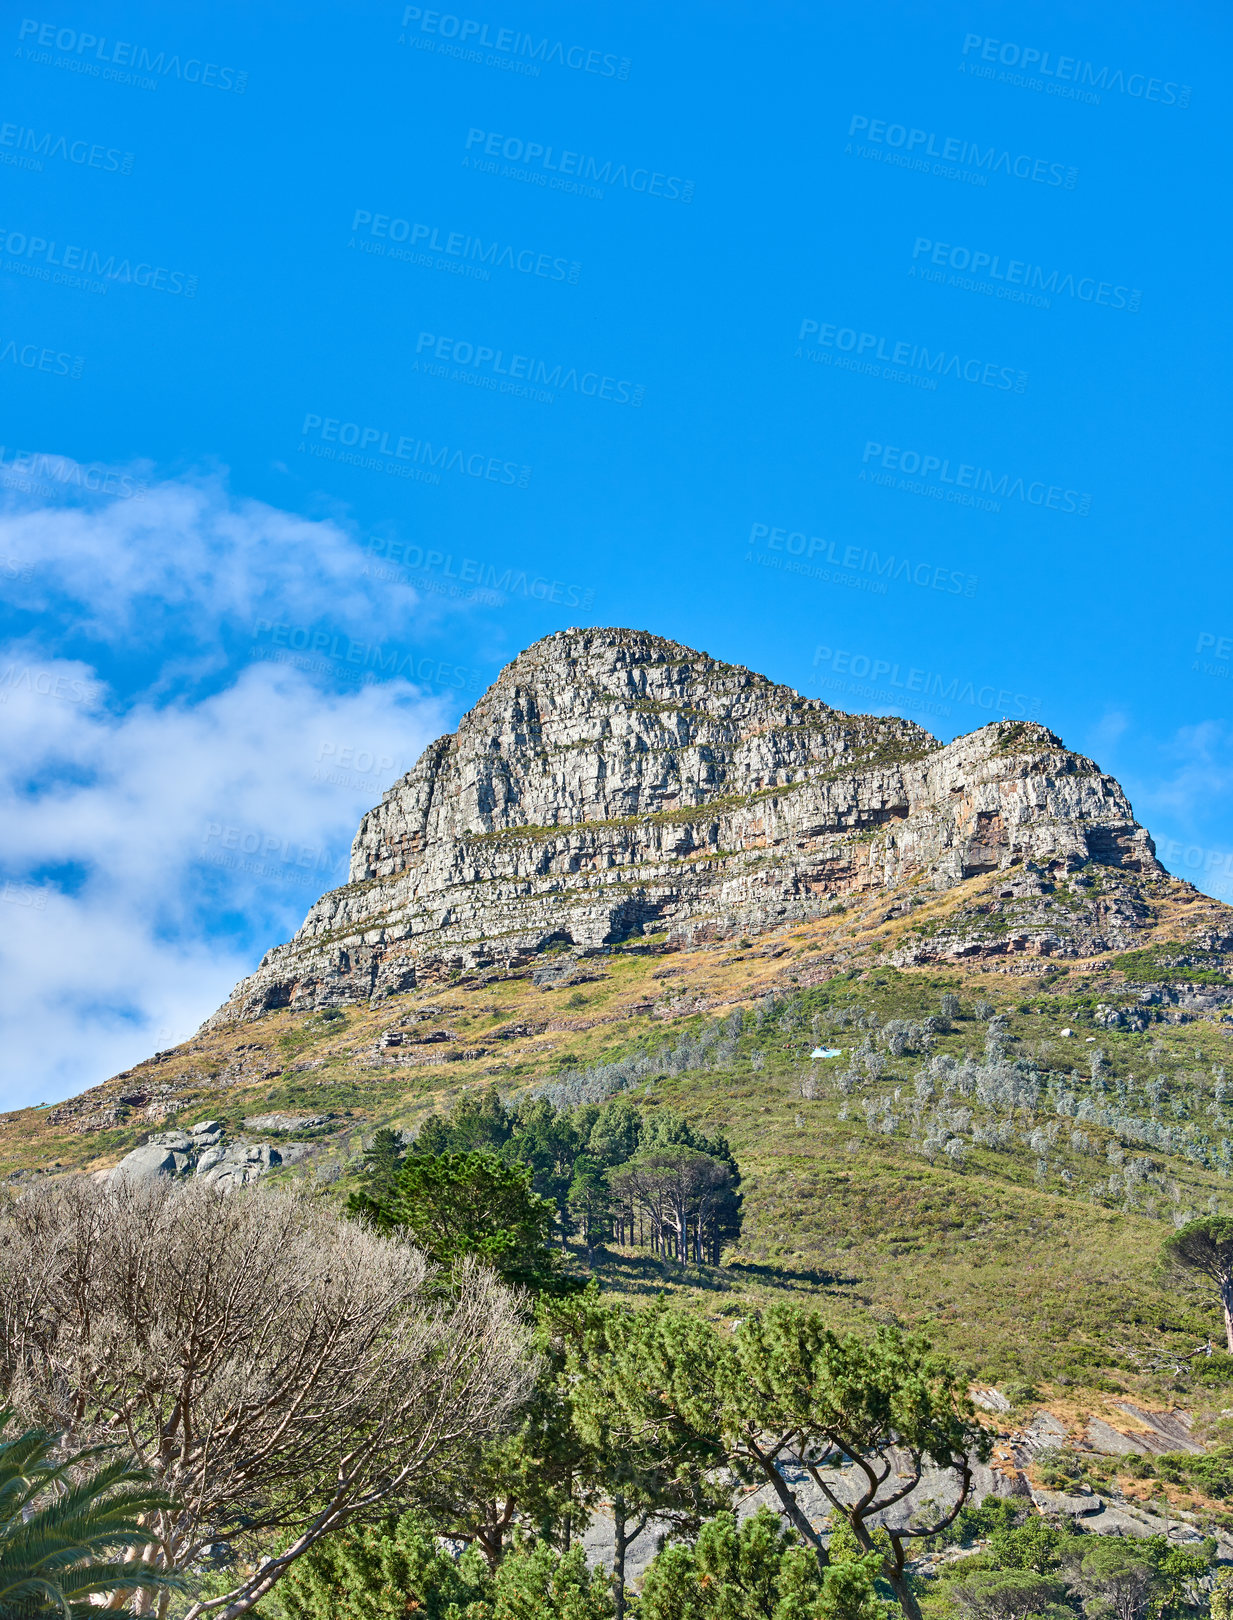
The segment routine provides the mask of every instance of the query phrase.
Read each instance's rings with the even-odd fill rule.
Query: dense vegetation
[[[529,1381],[505,1419],[465,1436],[292,1555],[292,1516],[309,1510],[325,1477],[325,1451],[309,1451],[310,1465],[191,1525],[194,1605],[279,1573],[254,1600],[271,1620],[384,1617],[426,1610],[447,1620],[601,1619],[637,1608],[648,1619],[874,1620],[920,1609],[926,1620],[1175,1619],[1207,1609],[1227,1620],[1232,1585],[1212,1582],[1212,1547],[1153,1538],[1121,1544],[1042,1517],[1025,1501],[963,1501],[963,1467],[984,1445],[966,1394],[992,1386],[1010,1412],[981,1420],[983,1434],[1025,1429],[1043,1403],[1067,1425],[1071,1441],[1034,1454],[1035,1486],[1134,1498],[1169,1522],[1233,1529],[1233,1356],[1224,1354],[1222,1221],[1233,1212],[1233,1088],[1226,1081],[1228,1025],[1170,1010],[1169,986],[1222,987],[1223,957],[1196,947],[1145,947],[1100,973],[1058,964],[1030,975],[900,970],[864,956],[793,985],[794,941],[776,944],[707,958],[705,994],[652,942],[587,960],[585,973],[437,986],[376,1012],[278,1013],[246,1035],[282,1056],[236,1100],[209,1093],[180,1122],[222,1116],[238,1135],[246,1111],[334,1112],[312,1167],[284,1178],[325,1221],[399,1254],[407,1238],[435,1264],[422,1309],[447,1313],[467,1267],[510,1285]],[[1207,1452],[1113,1457],[1081,1449],[1088,1413],[1120,1424],[1117,1400],[1189,1411]],[[381,1068],[380,1021],[440,1025],[468,1052]],[[878,1493],[912,1477],[912,1445],[952,1483],[943,1497],[881,1525]],[[611,1578],[587,1569],[580,1542],[603,1519]],[[851,1483],[890,1457],[895,1464],[859,1513]],[[291,1294],[271,1250],[275,1296]],[[334,1276],[326,1249],[312,1276]],[[648,1536],[666,1539],[647,1565]]]
[[[685,1262],[718,1264],[722,1247],[740,1236],[740,1171],[725,1137],[710,1138],[667,1109],[646,1117],[626,1100],[561,1108],[542,1097],[506,1109],[493,1087],[478,1096],[464,1098],[450,1116],[430,1115],[408,1148],[388,1129],[377,1132],[363,1158],[364,1191],[352,1200],[352,1210],[370,1213],[380,1224],[405,1226],[436,1258],[450,1258],[470,1243],[473,1223],[522,1186],[540,1200],[517,1216],[525,1230],[514,1236],[514,1211],[494,1224],[507,1235],[498,1240],[512,1252],[545,1239],[553,1219],[561,1239],[580,1232],[588,1253],[610,1239]]]

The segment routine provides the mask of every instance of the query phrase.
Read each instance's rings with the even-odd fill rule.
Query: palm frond
[[[55,1459],[56,1437],[41,1428],[6,1437],[15,1414],[0,1409],[0,1614],[18,1619],[40,1616],[87,1620],[99,1610],[90,1599],[136,1588],[183,1590],[183,1578],[146,1562],[116,1557],[151,1542],[151,1517],[176,1505],[153,1485],[148,1473],[105,1447],[92,1447],[60,1460]]]

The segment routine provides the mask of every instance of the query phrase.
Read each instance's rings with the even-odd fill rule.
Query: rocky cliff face
[[[535,644],[509,665],[452,736],[440,738],[362,821],[353,847],[349,883],[319,900],[292,941],[269,952],[254,975],[242,982],[210,1024],[242,1020],[283,1005],[306,1009],[398,994],[451,970],[521,962],[558,940],[587,948],[654,932],[684,943],[761,929],[906,884],[944,889],[973,876],[1018,866],[1029,890],[1047,887],[1051,875],[1087,866],[1158,873],[1152,844],[1116,782],[1040,725],[997,723],[945,746],[905,719],[847,715],[746,670],[643,632],[601,629],[562,631]]]

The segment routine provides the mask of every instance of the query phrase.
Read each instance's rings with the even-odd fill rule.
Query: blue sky
[[[357,818],[525,644],[569,623],[638,625],[754,668],[844,709],[903,712],[946,740],[1006,714],[1037,717],[1120,778],[1172,870],[1233,901],[1233,626],[1223,452],[1228,440],[1226,13],[1215,5],[1127,6],[1100,17],[1046,4],[567,6],[470,0],[457,12],[394,4],[113,6],[7,13],[0,146],[5,202],[0,221],[0,524],[4,977],[5,1105],[69,1095],[190,1032],[339,875]]]

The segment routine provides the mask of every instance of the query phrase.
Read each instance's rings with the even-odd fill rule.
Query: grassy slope
[[[344,1191],[362,1138],[379,1124],[408,1126],[480,1084],[512,1093],[549,1075],[669,1038],[760,997],[773,987],[796,998],[797,1028],[771,1021],[745,1034],[729,1066],[652,1081],[632,1095],[644,1107],[669,1106],[729,1134],[746,1177],[746,1227],[740,1251],[701,1275],[637,1252],[609,1254],[598,1267],[607,1287],[635,1298],[668,1288],[725,1317],[775,1296],[810,1300],[840,1326],[887,1319],[925,1328],[978,1379],[1036,1381],[1059,1412],[1104,1414],[1119,1391],[1167,1403],[1178,1391],[1139,1370],[1127,1349],[1165,1343],[1188,1349],[1219,1327],[1214,1312],[1178,1301],[1152,1275],[1173,1209],[1233,1208],[1227,1180],[1179,1156],[1130,1147],[1154,1166],[1130,1197],[1108,1194],[1110,1132],[1084,1125],[1092,1151],[1051,1154],[1043,1185],[1031,1150],[973,1150],[962,1165],[925,1159],[904,1128],[890,1136],[868,1129],[860,1103],[911,1095],[920,1055],[890,1059],[888,1073],[846,1102],[832,1083],[812,1102],[800,1095],[816,1038],[851,1049],[862,1033],[834,1025],[837,1010],[858,1006],[882,1020],[936,1013],[943,991],[959,991],[966,1013],[934,1048],[958,1056],[983,1051],[986,1028],[970,1012],[984,997],[1009,1019],[1009,1053],[1085,1072],[1094,1032],[1114,1075],[1158,1073],[1206,1108],[1213,1067],[1229,1057],[1233,1025],[1210,1019],[1152,1026],[1143,1034],[1094,1029],[1090,1013],[1096,1001],[1132,999],[1121,973],[1098,961],[1042,976],[1044,962],[897,971],[877,966],[923,920],[977,904],[992,880],[974,879],[916,909],[910,921],[888,920],[878,906],[763,935],[747,949],[726,945],[662,955],[651,941],[582,963],[594,981],[545,992],[525,977],[447,983],[333,1020],[287,1012],[201,1038],[96,1090],[102,1102],[160,1084],[169,1094],[105,1131],[70,1132],[34,1109],[0,1117],[0,1165],[12,1171],[106,1166],[163,1123],[222,1117],[238,1130],[244,1115],[282,1109],[340,1114],[310,1174],[343,1174],[330,1191]],[[408,1066],[377,1055],[378,1033],[424,1006],[438,1009],[423,1026],[448,1028],[475,1058]],[[1228,912],[1179,883],[1155,884],[1156,940],[1179,939]],[[407,1049],[434,1058],[450,1046]]]

